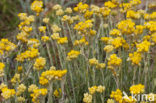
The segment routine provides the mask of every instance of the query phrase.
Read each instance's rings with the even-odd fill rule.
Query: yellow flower
[[[52,69],[48,70],[44,72],[43,71],[39,79],[39,83],[42,85],[46,85],[50,82],[52,81],[50,80],[61,80],[63,76],[66,76],[64,75],[68,72],[67,71],[66,69],[62,70],[55,70]]]
[[[56,70],[56,67],[55,66],[51,66],[50,69],[51,70]]]
[[[96,31],[95,30],[91,30],[92,26],[93,28],[93,22],[92,24],[93,20],[87,20],[83,22],[82,21],[75,25],[74,28],[74,29],[79,31],[81,35],[86,35],[90,34],[90,36],[97,34],[96,33]],[[88,34],[88,32],[89,32],[89,33]]]
[[[76,21],[80,20],[80,16],[78,15],[74,16],[72,16],[72,20],[75,21]]]
[[[72,24],[73,23],[73,19],[69,16],[68,15],[64,15],[61,20],[63,22],[69,22],[67,23]]]
[[[39,47],[40,44],[38,39],[32,38],[30,38],[27,42],[28,47],[31,48],[35,48]]]
[[[62,31],[61,30],[61,28],[54,24],[54,26],[53,24],[51,28],[53,32],[54,33]]]
[[[123,44],[127,42],[121,37],[116,37],[118,38],[115,38],[110,41],[111,45],[114,45],[112,46],[116,49],[120,47],[122,47]]]
[[[98,64],[98,60],[95,58],[91,58],[93,59],[89,59],[89,64],[93,66],[93,65],[97,65]]]
[[[152,2],[154,3],[149,3],[148,7],[151,8],[155,8],[156,7],[156,3]]]
[[[151,39],[156,45],[156,33],[154,33],[151,35]]]
[[[43,69],[46,63],[46,59],[42,57],[40,57],[36,59],[34,65],[34,69],[38,71]]]
[[[143,37],[143,41],[148,41],[152,38],[151,37],[150,35],[146,35],[144,36]]]
[[[108,1],[104,3],[104,7],[105,6],[112,9],[113,8],[117,7],[118,6],[114,3],[110,1]]]
[[[130,90],[130,93],[135,94],[137,94],[144,93],[145,89],[144,85],[140,84],[136,85],[131,86],[129,90]]]
[[[17,55],[16,59],[17,61],[22,62],[26,59],[30,60],[35,58],[35,57],[39,56],[39,52],[38,49],[30,48],[30,49],[25,51],[25,52],[22,53]]]
[[[108,53],[114,50],[114,46],[110,45],[108,45],[104,47],[104,51]]]
[[[41,26],[37,29],[39,29],[39,31],[45,33],[46,31],[46,26]]]
[[[72,12],[72,9],[69,7],[65,9],[65,12],[69,14],[73,13]]]
[[[63,44],[68,43],[68,41],[67,37],[61,37],[63,38],[59,38],[57,41],[58,44]]]
[[[25,92],[26,88],[27,87],[23,84],[20,84],[17,88],[17,90],[16,95],[19,96],[24,92]]]
[[[122,98],[122,93],[120,89],[115,90],[117,91],[112,91],[110,97],[115,99],[118,103],[122,103],[123,99]]]
[[[129,54],[129,58],[132,62],[133,65],[140,65],[140,62],[142,59],[141,53],[135,52],[133,54],[131,53]]]
[[[112,41],[112,37],[101,37],[101,41],[102,41],[107,44],[109,41]]]
[[[67,55],[67,60],[70,61],[73,59],[77,58],[79,56],[80,52],[79,51],[71,50]]]
[[[117,25],[119,30],[121,30],[122,34],[132,34],[134,32],[135,28],[134,29],[135,23],[130,19],[126,19],[128,20],[124,20],[118,23],[118,25]]]
[[[31,5],[31,10],[36,12],[37,17],[41,11],[42,13],[43,9],[43,1],[35,0],[34,0],[32,4]]]
[[[37,89],[39,88],[34,84],[31,84],[28,89],[28,92],[32,92]]]
[[[84,36],[83,38],[79,40],[75,40],[74,42],[74,46],[80,45],[80,46],[84,45],[88,45],[88,43],[85,38]]]
[[[3,98],[7,100],[8,99],[14,96],[15,94],[15,90],[13,89],[9,89],[6,87],[7,88],[3,88],[1,89],[2,93],[3,94],[1,94]]]
[[[128,98],[126,97],[127,98],[123,97],[123,101],[127,103],[136,103],[136,101],[132,96],[128,96]]]
[[[91,7],[91,12],[92,10],[95,14],[99,14],[100,10],[101,9],[97,6],[92,4]]]
[[[19,40],[25,43],[29,42],[28,41],[28,38],[29,34],[24,31],[21,32],[17,34],[19,35],[15,36],[17,37],[17,40]]]
[[[17,72],[11,80],[11,82],[14,86],[15,84],[20,82],[20,74],[17,74]]]
[[[90,30],[90,35],[92,36],[96,35],[96,31],[94,30]]]
[[[26,26],[25,26],[21,29],[24,31],[28,33],[32,31],[32,27]]]
[[[21,73],[23,68],[22,66],[18,66],[18,68],[17,69],[19,73]]]
[[[138,5],[141,4],[141,0],[131,0],[130,3],[130,4],[134,5]]]
[[[0,55],[3,55],[4,54],[2,50],[0,50]]]
[[[54,40],[59,40],[60,38],[59,33],[55,33],[51,35],[51,38]]]
[[[101,9],[100,7],[100,12],[104,18],[105,17],[106,17],[110,14],[111,10],[107,7],[103,7]]]
[[[89,18],[93,15],[93,11],[91,11],[87,10],[84,15],[85,18]]]
[[[150,22],[145,22],[145,24],[144,24],[146,28],[152,32],[152,33],[156,32],[156,21],[148,21]]]
[[[121,3],[120,6],[121,9],[120,10],[121,13],[125,13],[126,11],[131,9],[132,5],[129,3]]]
[[[96,92],[97,86],[94,86],[89,88],[89,93],[92,95]]]
[[[115,36],[120,36],[121,34],[119,30],[118,29],[114,29],[110,31],[110,35]]]
[[[117,67],[121,65],[122,61],[122,59],[120,59],[120,58],[115,55],[117,54],[114,54],[110,55],[110,58],[108,58],[108,66],[113,67]]]
[[[150,14],[146,13],[144,15],[144,19],[147,20],[151,19],[150,18]]]
[[[140,17],[140,13],[138,12],[136,12],[132,10],[128,10],[127,12],[127,16],[126,14],[127,18],[135,19],[139,19]]]
[[[82,13],[87,12],[85,11],[89,9],[89,6],[86,4],[82,4],[84,3],[80,2],[76,5],[78,6],[74,8],[74,11]]]
[[[26,20],[27,18],[27,13],[19,13],[18,16],[20,19],[21,20]]]
[[[0,86],[0,90],[4,88],[7,88],[7,85],[3,83],[1,83]]]
[[[24,97],[20,96],[21,97],[17,97],[17,101],[20,102],[25,102],[26,100]]]
[[[114,103],[116,102],[112,99],[108,99],[107,102],[108,103]]]
[[[0,77],[4,76],[4,70],[5,64],[1,62],[0,63]]]
[[[47,78],[46,80],[46,78],[41,76],[39,79],[39,83],[42,85],[47,85],[49,82]]]
[[[136,25],[136,28],[134,32],[136,35],[139,35],[143,33],[144,27],[145,26],[140,25]]]
[[[136,44],[137,50],[137,52],[148,52],[150,48],[151,43],[149,41],[145,40],[144,41],[138,44]]]
[[[101,69],[105,68],[105,63],[98,63],[96,66],[97,69]]]
[[[57,89],[59,90],[56,89],[53,93],[55,97],[59,97],[62,91],[61,92],[61,88]]]
[[[86,103],[92,103],[92,95],[91,95],[87,93],[84,94],[83,102]]]
[[[43,18],[43,22],[45,23],[49,23],[49,18]]]
[[[40,99],[41,97],[42,99],[42,97],[47,95],[48,91],[46,88],[42,88],[40,89],[35,89],[31,95],[30,96],[32,97],[32,101],[35,103],[39,103]]]
[[[29,15],[31,16],[28,16],[25,22],[25,24],[28,24],[26,22],[30,22],[30,23],[35,21],[35,16],[33,15]]]
[[[0,41],[0,46],[1,54],[8,54],[9,52],[13,51],[16,47],[16,45],[8,40],[9,39],[2,38]],[[4,55],[4,56],[5,56],[6,55]]]
[[[56,11],[56,15],[58,16],[62,16],[64,13],[65,12],[61,9],[60,9]]]
[[[50,40],[51,39],[47,36],[42,36],[41,39],[43,42],[46,42]]]
[[[105,92],[105,87],[100,85],[99,85],[96,90],[97,92],[102,93],[104,90]]]
[[[53,6],[53,9],[56,10],[62,9],[61,5],[57,4]]]

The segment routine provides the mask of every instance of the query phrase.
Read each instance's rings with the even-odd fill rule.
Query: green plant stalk
[[[52,67],[53,63],[52,56],[51,55],[49,45],[50,44],[46,43],[47,50],[50,61],[50,64]]]
[[[32,65],[33,66],[31,63],[30,65],[27,72],[25,76],[20,82],[21,83],[23,83],[29,75],[32,69]]]
[[[48,102],[46,103],[53,103],[52,92],[53,94],[53,81],[51,81],[51,83],[49,85],[49,89],[48,98]]]
[[[71,67],[72,66],[68,65],[68,68],[70,76],[72,87],[72,89],[74,97],[74,103],[76,103],[76,98],[74,86],[73,76],[71,71],[72,71]]]
[[[137,68],[135,65],[133,68],[133,79],[132,84],[135,85],[136,76]]]
[[[66,77],[62,79],[61,82],[61,86],[62,96],[60,100],[60,103],[64,103],[65,99],[65,91],[64,84],[65,86]]]

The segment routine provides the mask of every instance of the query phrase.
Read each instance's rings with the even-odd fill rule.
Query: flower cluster
[[[115,68],[121,65],[122,61],[123,60],[118,57],[117,56],[116,54],[112,54],[112,56],[111,54],[108,60],[108,67],[111,69]]]
[[[15,94],[15,90],[13,89],[9,89],[6,85],[2,83],[0,86],[0,90],[3,92],[1,94],[3,98],[7,100],[14,96]]]
[[[77,45],[81,46],[88,45],[88,42],[84,36],[83,38],[82,38],[79,40],[75,40],[74,42],[74,46],[79,46]]]
[[[118,29],[121,30],[122,34],[128,34],[126,35],[131,34],[134,32],[135,28],[134,25],[135,27],[135,23],[130,19],[126,19],[128,20],[124,20],[118,23]]]
[[[116,99],[114,100],[120,103],[124,102],[123,101],[122,98],[122,93],[120,89],[115,90],[117,91],[112,91],[110,97]]]
[[[156,31],[156,15],[155,8],[156,6],[153,2],[152,4],[147,0],[145,8],[137,5],[141,4],[141,0],[129,0],[126,2],[121,2],[121,0],[108,0],[101,5],[89,4],[85,3],[85,1],[70,5],[66,0],[60,4],[53,5],[53,3],[48,3],[48,1],[38,0],[33,0],[30,7],[34,14],[30,15],[27,13],[19,13],[18,15],[20,22],[18,26],[18,32],[15,39],[13,37],[14,43],[4,37],[0,41],[0,77],[2,82],[0,86],[1,94],[3,98],[1,102],[9,102],[13,103],[17,102],[21,103],[30,102],[36,103],[55,102],[65,102],[78,103],[83,101],[85,103],[103,103],[107,101],[107,103],[136,103],[137,101],[131,96],[125,97],[123,90],[127,91],[129,89],[131,94],[139,95],[145,92],[154,91],[154,86],[156,85],[154,77],[155,69],[155,59]],[[102,93],[105,91],[105,87],[101,85],[95,86],[98,84],[105,84],[107,87],[106,93]],[[132,85],[137,83],[140,82],[145,84]],[[88,88],[88,92],[85,92],[85,88]],[[43,9],[44,5],[47,9]],[[131,84],[131,88],[127,88]],[[149,88],[145,90],[147,85]],[[147,98],[149,99],[151,92]],[[83,94],[84,93],[83,99],[81,98]],[[110,89],[109,86],[113,86]],[[155,94],[153,93],[155,98]]]
[[[23,93],[25,92],[26,88],[27,87],[23,84],[20,84],[17,88],[17,90],[16,95],[19,96]]]
[[[15,49],[16,47],[16,45],[8,40],[9,39],[1,39],[0,42],[0,56],[4,55],[2,56],[4,56]]]
[[[137,94],[144,93],[145,89],[144,85],[140,84],[136,85],[134,85],[130,87],[130,93],[135,94]]]
[[[137,52],[148,52],[151,44],[149,41],[146,40],[136,45],[137,49]]]
[[[42,13],[43,9],[43,1],[39,0],[34,0],[32,4],[31,5],[31,10],[37,13],[35,14],[38,16],[41,11]]]
[[[92,30],[93,25],[93,21],[91,20],[87,20],[83,22],[79,22],[79,23],[75,25],[74,29],[79,31],[80,36],[81,35],[85,35],[83,34],[90,36],[94,36],[96,33],[96,31]]]
[[[102,69],[105,68],[105,63],[99,63],[97,59],[96,61],[96,58],[91,58],[93,59],[89,59],[89,64],[92,66],[96,66],[97,69],[102,68]]]
[[[115,90],[117,91],[112,91],[110,97],[114,99],[114,100],[109,100],[110,102],[114,102],[115,99],[116,102],[121,103],[136,103],[136,100],[131,96],[126,95],[128,96],[125,95],[124,97],[122,91],[119,89]],[[107,100],[107,102],[108,102],[108,101]]]
[[[127,16],[126,14],[127,18],[135,19],[139,19],[140,17],[140,13],[138,12],[136,12],[132,10],[128,10],[127,12]]]
[[[42,89],[35,89],[34,88],[33,93],[32,92],[30,96],[32,97],[32,101],[35,103],[39,103],[40,99],[44,97],[42,96],[46,96],[48,92],[49,91],[45,88],[40,88]]]
[[[11,82],[14,86],[15,84],[20,82],[20,74],[18,74],[16,73],[11,80]]]
[[[63,75],[64,77],[67,72],[66,68],[65,70],[58,70],[50,69],[52,70],[48,70],[44,72],[43,71],[39,79],[39,83],[42,85],[46,85],[53,80],[61,80],[63,77]]]
[[[93,95],[94,93],[95,95],[95,92],[101,93],[105,91],[105,87],[100,85],[98,86],[93,86],[89,88],[88,87],[89,93],[84,93],[84,95],[83,102],[86,103],[92,103]]]
[[[44,67],[46,63],[46,59],[42,57],[40,57],[36,59],[34,65],[34,69],[40,71],[38,70],[42,70]]]
[[[140,65],[140,63],[142,59],[141,53],[135,52],[133,53],[129,53],[129,58],[133,65]]]
[[[80,52],[79,51],[71,50],[72,51],[68,52],[67,56],[67,60],[70,61],[73,59],[77,58],[80,54]]]
[[[39,56],[39,52],[38,49],[32,48],[22,53],[17,55],[16,60],[20,62],[23,62],[25,59],[30,60],[35,58]]]

